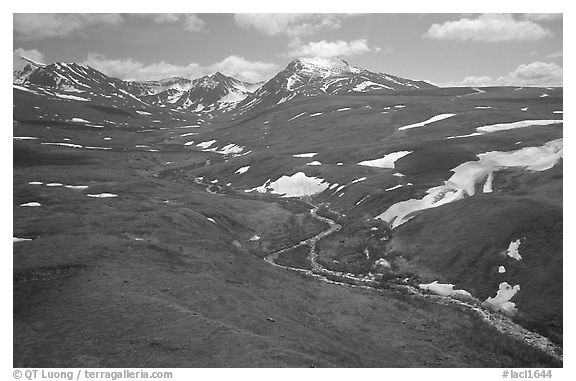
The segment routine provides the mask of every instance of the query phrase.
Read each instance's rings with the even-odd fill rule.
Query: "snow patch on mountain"
[[[449,114],[443,114],[437,115],[426,120],[425,121],[416,123],[401,127],[398,128],[398,130],[403,130],[420,127],[425,126],[425,125],[439,121],[455,116],[457,114],[453,114],[447,113]]]
[[[398,185],[385,189],[386,192],[401,188],[403,186],[402,184],[398,184]]]
[[[363,70],[348,64],[345,60],[316,57],[309,57],[307,58],[300,58],[295,61],[301,65],[301,71],[306,74],[312,76],[319,76],[325,78],[334,75],[338,75],[344,73],[352,73],[354,74],[359,73]]]
[[[419,284],[420,289],[429,291],[442,296],[458,296],[473,297],[470,293],[466,291],[461,289],[457,290],[454,290],[454,284],[446,284],[438,283],[438,280],[428,284]]]
[[[25,242],[26,241],[31,241],[32,239],[25,238],[13,237],[13,243]]]
[[[510,242],[510,243],[507,249],[506,254],[510,257],[515,259],[519,261],[520,259],[521,261],[522,257],[519,252],[519,249],[521,242],[522,239],[517,239],[517,240]]]
[[[293,157],[302,158],[309,158],[313,157],[317,155],[317,153],[313,152],[308,153],[296,154],[292,155]]]
[[[287,120],[287,121],[291,121],[305,114],[307,112],[304,112],[300,113],[294,116]]]
[[[544,126],[563,123],[563,119],[557,119],[553,120],[526,120],[508,123],[502,123],[478,127],[475,129],[479,132],[495,132],[514,129],[529,127],[534,126]]]
[[[506,282],[500,283],[499,288],[495,297],[488,297],[485,302],[490,305],[510,314],[513,314],[518,311],[515,307],[515,303],[509,301],[520,289],[520,285],[516,285],[513,287]]]
[[[373,167],[384,168],[394,168],[394,163],[401,158],[413,152],[414,151],[398,151],[387,154],[383,157],[378,159],[370,160],[363,161],[358,163],[358,165]]]
[[[42,205],[38,202],[29,202],[25,203],[19,205],[22,207],[39,207]]]
[[[235,171],[235,174],[243,174],[247,172],[250,168],[250,166],[246,166],[242,167]]]
[[[88,102],[91,100],[86,98],[71,95],[65,94],[54,93],[53,95],[60,98],[70,100],[74,100],[79,101]]]
[[[357,85],[352,89],[352,91],[356,91],[363,92],[365,91],[367,87],[378,87],[393,90],[393,88],[382,84],[370,81],[364,81]]]
[[[216,140],[209,140],[211,141],[207,141],[199,143],[195,146],[205,149],[206,149],[213,145],[215,142],[216,144]]]
[[[463,138],[477,136],[483,135],[482,133],[476,132],[474,133],[472,133],[463,135],[449,136],[444,139],[450,139]]]
[[[413,199],[402,201],[392,205],[383,213],[376,217],[389,223],[395,228],[413,218],[416,212],[440,206],[476,194],[476,184],[485,182],[491,173],[507,168],[521,168],[531,171],[542,171],[552,168],[556,162],[563,157],[563,139],[556,139],[538,147],[527,147],[514,151],[493,151],[477,155],[480,160],[465,162],[451,170],[454,174],[443,185],[428,189],[426,196],[421,199]]]
[[[283,196],[281,197],[297,197],[314,195],[327,189],[330,185],[321,178],[313,177],[308,177],[304,172],[298,172],[290,176],[284,175],[272,182],[268,181],[260,187],[254,188],[246,191],[255,191],[263,193],[269,192],[273,194],[278,194]]]
[[[96,198],[113,198],[117,197],[117,194],[109,193],[102,193],[98,194],[86,194],[87,197]]]

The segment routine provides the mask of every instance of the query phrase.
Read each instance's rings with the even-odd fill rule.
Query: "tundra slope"
[[[562,109],[561,90],[533,88],[486,88],[482,94],[472,89],[446,89],[414,91],[399,94],[320,96],[292,100],[263,112],[254,112],[241,119],[214,125],[197,136],[198,141],[212,140],[221,145],[231,142],[243,146],[250,154],[197,169],[194,174],[249,192],[284,192],[274,183],[280,181],[288,195],[302,195],[296,188],[320,202],[326,202],[346,216],[348,224],[380,217],[392,222],[385,212],[396,217],[402,203],[430,197],[429,206],[408,209],[409,219],[399,219],[390,241],[376,243],[368,258],[363,253],[371,244],[349,234],[333,235],[341,244],[320,243],[320,259],[327,267],[341,270],[345,265],[367,272],[379,258],[389,259],[394,273],[418,273],[423,284],[435,281],[454,284],[482,300],[495,296],[501,283],[507,282],[520,289],[512,298],[518,312],[515,319],[560,343],[562,334],[562,118],[556,111]],[[523,238],[523,249],[532,253],[529,261],[518,261],[504,254],[509,243]],[[491,205],[504,205],[513,218],[507,218]],[[237,168],[251,166],[249,175],[236,174]],[[451,223],[436,224],[434,215],[449,219]],[[421,123],[442,114],[452,115],[426,124]],[[486,228],[487,224],[494,227],[507,226],[496,233]],[[542,235],[533,227],[545,224]],[[497,272],[500,266],[512,269],[504,273]],[[525,214],[525,208],[543,212]],[[302,157],[303,152],[314,153],[313,157]],[[417,124],[421,126],[407,129],[401,127]],[[544,90],[552,96],[542,98]],[[527,103],[530,111],[521,111]],[[485,128],[502,125],[507,128]],[[312,159],[319,165],[309,165]]]
[[[492,182],[493,193],[476,195],[421,213],[390,233],[375,217],[397,202],[418,197],[450,177],[451,169],[488,151],[510,151],[539,146],[562,137],[562,124],[528,127],[454,139],[446,137],[473,133],[480,126],[526,120],[561,119],[561,91],[537,89],[492,88],[480,93],[472,89],[423,89],[391,94],[325,95],[296,98],[263,111],[252,110],[231,121],[208,112],[187,113],[141,102],[138,95],[108,98],[83,92],[90,102],[56,97],[65,90],[31,85],[14,89],[14,136],[36,138],[15,140],[14,158],[15,290],[15,365],[123,366],[152,363],[161,366],[531,366],[551,364],[534,352],[521,356],[520,343],[495,335],[484,341],[486,328],[460,308],[442,306],[392,291],[375,292],[325,284],[282,271],[259,259],[269,252],[318,233],[322,228],[305,219],[306,209],[289,199],[247,190],[300,173],[328,184],[320,194],[310,195],[316,202],[325,201],[343,214],[342,231],[318,242],[318,261],[325,267],[342,266],[360,274],[385,259],[399,274],[411,272],[414,280],[448,282],[477,296],[495,296],[499,283],[522,284],[513,300],[528,325],[544,321],[536,312],[549,309],[560,316],[559,327],[543,327],[557,335],[561,330],[561,306],[545,299],[544,293],[561,291],[561,228],[561,165],[536,174],[518,169],[497,172]],[[513,214],[537,201],[551,212],[521,215],[509,224],[509,233],[480,235],[466,229],[471,210],[485,214],[485,224],[505,220],[484,202],[488,196],[508,206]],[[434,252],[443,259],[434,268],[433,256],[420,248],[429,239],[448,250]],[[519,238],[522,260],[497,255]],[[415,129],[398,130],[448,112],[456,115]],[[433,225],[450,238],[456,228],[464,229],[455,241],[438,241]],[[536,236],[524,226],[546,225],[553,236]],[[386,169],[357,164],[386,157]],[[536,274],[537,263],[545,262],[554,254],[545,272]],[[436,224],[435,213],[441,213],[454,224]],[[36,201],[42,206],[30,209],[19,205]],[[113,194],[117,197],[91,197],[87,195]],[[406,246],[405,236],[418,237]],[[506,273],[496,271],[505,263]]]

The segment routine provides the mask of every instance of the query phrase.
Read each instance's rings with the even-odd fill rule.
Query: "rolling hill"
[[[251,85],[219,73],[194,80],[179,78],[146,82],[124,82],[79,64],[28,65],[14,76],[13,140],[14,226],[14,365],[35,367],[68,366],[250,367],[305,366],[386,367],[463,367],[562,366],[562,268],[563,88],[514,87],[446,88],[357,68],[344,61],[298,58],[265,84]]]

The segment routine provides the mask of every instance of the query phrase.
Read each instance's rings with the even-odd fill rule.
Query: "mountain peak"
[[[222,73],[218,71],[217,72],[210,74],[209,77],[214,78],[228,78],[228,76],[227,76]]]
[[[40,63],[22,55],[20,55],[19,58],[25,62],[36,66],[41,67],[42,67],[47,65]]]
[[[362,70],[351,65],[347,62],[341,59],[337,58],[309,57],[302,57],[292,61],[288,67],[292,66],[308,75],[325,77],[333,74],[350,73],[360,73]]]
[[[24,56],[20,55],[13,55],[13,82],[20,84],[24,83],[31,73],[32,74],[36,69],[41,68],[46,66]]]

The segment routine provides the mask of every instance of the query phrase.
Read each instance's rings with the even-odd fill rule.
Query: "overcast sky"
[[[101,14],[13,14],[13,52],[44,63],[59,61],[85,63],[111,76],[140,80],[182,76],[194,78],[217,71],[248,81],[267,80],[287,65],[292,59],[304,56],[339,57],[358,67],[408,78],[426,80],[439,85],[521,85],[562,86],[563,20],[561,14],[291,14],[284,13],[268,14]]]

